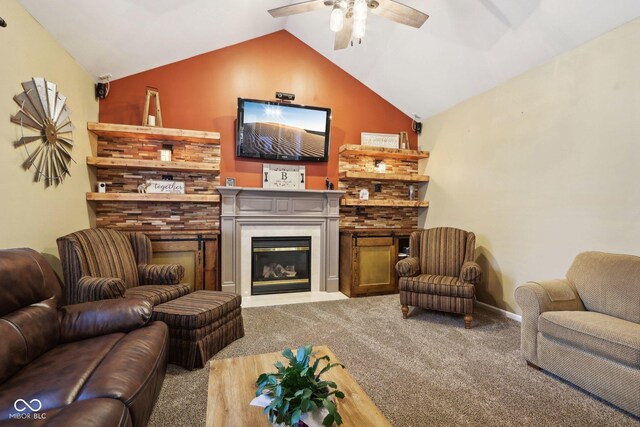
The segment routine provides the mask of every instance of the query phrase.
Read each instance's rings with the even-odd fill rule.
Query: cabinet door
[[[355,293],[360,294],[365,294],[389,292],[395,291],[397,287],[396,282],[396,276],[394,267],[397,259],[397,248],[393,237],[363,237],[357,238],[356,249],[356,262]]]
[[[208,239],[204,241],[203,273],[204,287],[205,290],[213,290],[220,291],[219,282],[219,271],[218,267],[219,251],[218,249],[219,241],[217,237],[216,238]]]
[[[204,289],[203,282],[203,264],[201,246],[197,240],[190,240],[186,241],[152,241],[153,256],[152,263],[157,264],[180,264],[184,266],[185,270],[185,274],[182,282],[190,284],[192,290],[199,290]]]

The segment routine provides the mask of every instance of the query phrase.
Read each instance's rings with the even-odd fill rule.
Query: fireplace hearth
[[[252,237],[252,267],[251,294],[256,295],[310,291],[311,287],[310,273],[311,237]]]

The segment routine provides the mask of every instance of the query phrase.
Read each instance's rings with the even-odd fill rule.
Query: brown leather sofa
[[[149,322],[152,314],[152,305],[146,300],[120,298],[61,307],[62,290],[55,274],[42,256],[31,249],[0,250],[0,426],[30,425],[43,426],[143,426],[147,424],[164,378],[167,360],[168,327],[162,322]]]

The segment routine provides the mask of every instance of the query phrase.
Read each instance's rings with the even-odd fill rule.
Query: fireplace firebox
[[[311,249],[311,237],[252,237],[252,274],[251,291],[252,295],[310,291],[311,287],[310,261]]]

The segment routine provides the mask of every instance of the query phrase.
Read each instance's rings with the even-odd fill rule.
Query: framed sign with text
[[[389,134],[373,133],[361,132],[361,145],[381,147],[390,148],[399,148],[400,142],[400,134]]]
[[[306,171],[305,166],[272,164],[263,164],[263,188],[274,189],[306,189]]]

